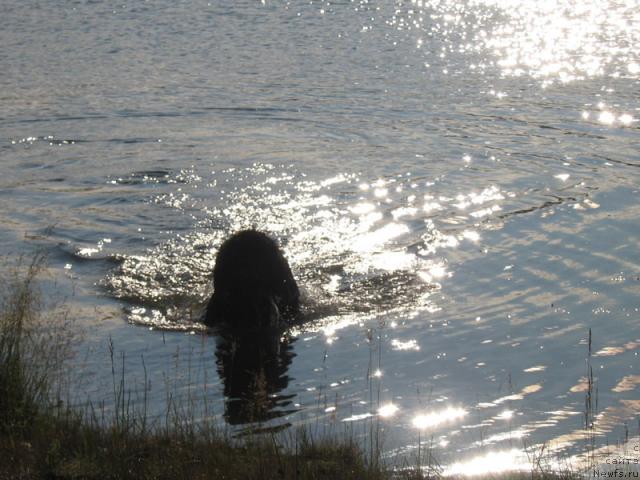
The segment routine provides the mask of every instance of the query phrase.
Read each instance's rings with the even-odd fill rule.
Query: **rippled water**
[[[50,257],[50,287],[66,295],[85,333],[89,351],[77,360],[82,383],[77,395],[108,403],[112,389],[108,339],[126,362],[130,386],[148,385],[150,401],[159,408],[170,390],[207,397],[220,421],[241,426],[254,417],[271,426],[301,424],[365,434],[373,424],[384,432],[386,452],[411,457],[429,445],[448,471],[512,468],[524,462],[523,449],[547,448],[562,455],[582,451],[589,328],[598,399],[597,433],[611,443],[637,433],[640,332],[639,188],[640,144],[640,3],[630,2],[492,0],[361,2],[151,2],[124,4],[74,2],[54,7],[35,2],[8,2],[1,20],[0,142],[0,252],[8,256],[43,248]],[[303,291],[305,324],[276,339],[229,339],[205,333],[199,321],[208,295],[216,249],[229,233],[248,226],[266,230],[280,241]],[[248,412],[247,402],[258,397],[260,406]]]

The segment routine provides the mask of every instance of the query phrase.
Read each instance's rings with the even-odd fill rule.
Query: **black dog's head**
[[[299,309],[299,290],[288,264],[276,242],[264,233],[254,230],[244,230],[234,234],[223,243],[218,252],[213,274],[214,293],[207,307],[205,322],[210,325],[222,324],[226,327],[234,327],[244,329],[277,328],[295,317]]]

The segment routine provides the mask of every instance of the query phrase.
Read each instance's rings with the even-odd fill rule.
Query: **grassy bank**
[[[241,440],[230,439],[207,422],[195,425],[177,409],[171,408],[162,422],[150,425],[142,415],[124,405],[107,423],[89,407],[81,411],[67,407],[61,400],[61,373],[69,356],[73,341],[65,310],[47,307],[44,315],[36,279],[43,260],[37,257],[32,263],[12,267],[1,281],[0,344],[0,478],[101,478],[171,479],[180,478],[252,479],[372,479],[389,478],[391,474],[378,464],[374,467],[367,463],[363,454],[351,440],[313,439],[303,430],[291,435],[288,448],[283,447],[282,438],[275,435],[246,437]]]

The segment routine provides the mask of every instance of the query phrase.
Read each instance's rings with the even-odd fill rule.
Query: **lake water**
[[[640,406],[640,256],[640,49],[640,3],[590,0],[343,1],[131,2],[22,2],[4,1],[0,23],[0,254],[12,256],[42,248],[50,258],[46,287],[65,297],[86,339],[77,359],[80,382],[75,395],[108,405],[113,396],[109,340],[117,362],[125,361],[128,386],[137,393],[147,385],[150,408],[161,411],[169,393],[207,399],[218,421],[241,430],[251,416],[264,426],[299,425],[365,436],[372,426],[384,437],[383,448],[390,457],[414,459],[421,441],[449,471],[511,468],[545,444],[556,458],[578,453],[585,448],[584,417],[589,363],[597,386],[596,431],[599,445],[637,437]],[[233,343],[203,332],[198,320],[209,294],[216,248],[230,232],[252,226],[271,233],[282,245],[305,296],[306,325],[282,339],[239,339]],[[246,399],[259,395],[263,406],[247,414]]]

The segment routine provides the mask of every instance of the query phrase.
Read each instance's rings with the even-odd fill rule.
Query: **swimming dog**
[[[207,325],[224,325],[225,327],[245,329],[278,328],[295,318],[299,310],[300,293],[288,263],[277,243],[269,236],[256,230],[251,229],[237,232],[224,241],[217,254],[213,275],[214,292],[207,306],[205,321]]]

